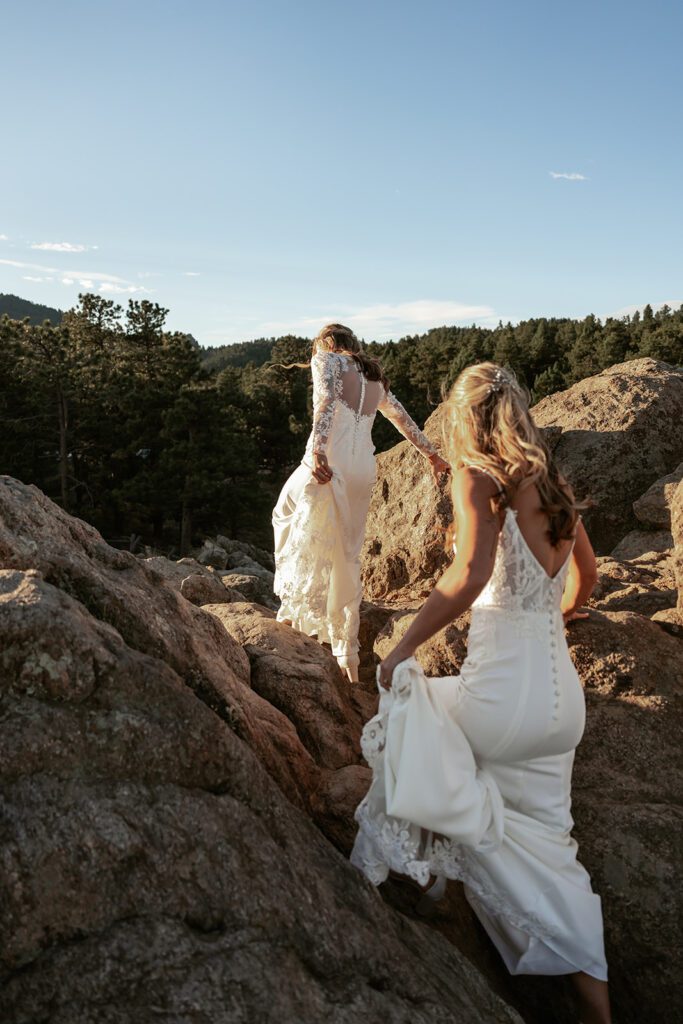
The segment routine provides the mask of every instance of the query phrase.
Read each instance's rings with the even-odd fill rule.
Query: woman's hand
[[[393,650],[380,664],[378,670],[378,676],[380,684],[383,688],[389,690],[391,686],[391,682],[394,670],[400,663],[413,655],[413,651],[403,649],[399,643]]]
[[[568,609],[570,610],[563,611],[563,616],[564,624],[568,625],[570,622],[589,618],[589,612],[578,609],[574,610]]]
[[[451,470],[449,463],[444,460],[438,453],[434,453],[433,455],[429,456],[430,468],[434,481],[438,487],[440,484],[440,479],[443,474],[449,474]]]
[[[312,475],[319,484],[326,484],[332,479],[333,473],[329,466],[327,458],[325,454],[321,452],[313,452],[313,464]]]

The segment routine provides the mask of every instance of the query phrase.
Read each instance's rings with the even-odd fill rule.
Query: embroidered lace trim
[[[274,590],[281,600],[279,617],[288,619],[309,635],[316,635],[321,642],[330,642],[335,655],[352,654],[358,650],[359,609],[349,605],[335,612],[328,607],[328,593],[338,528],[334,498],[330,488],[312,483],[303,490],[295,512],[290,530],[290,541],[284,554],[277,559]]]
[[[436,449],[416,424],[396,397],[390,392],[384,392],[378,405],[378,409],[399,431],[409,441],[425,456],[436,454]]]
[[[335,409],[337,402],[353,413],[357,420],[373,421],[377,410],[364,414],[348,405],[342,397],[342,378],[341,373],[345,357],[337,353],[322,351],[315,353],[311,361],[313,385],[313,408],[312,451],[324,452],[329,440]],[[436,449],[416,424],[392,392],[385,392],[383,388],[377,408],[425,457],[436,453]],[[365,377],[362,381],[364,394]],[[358,409],[362,409],[362,399]]]
[[[324,452],[328,442],[336,403],[341,397],[341,382],[339,358],[332,352],[319,351],[312,357],[311,364],[313,387],[313,404],[312,447],[313,451]]]
[[[490,578],[485,587],[473,604],[473,608],[495,607],[519,617],[522,622],[522,613],[555,611],[559,609],[569,566],[571,552],[555,577],[550,577],[533,556],[517,524],[515,510],[507,508],[499,538],[494,567]]]
[[[379,885],[387,879],[390,869],[403,874],[426,886],[432,874],[464,882],[475,903],[479,903],[488,914],[502,917],[524,932],[540,939],[552,938],[554,932],[538,915],[516,909],[502,893],[490,887],[482,876],[480,860],[464,846],[446,838],[435,838],[432,833],[427,833],[407,821],[393,819],[384,814],[370,814],[367,796],[356,810],[355,819],[359,827],[359,833],[350,861],[363,872],[372,884]]]

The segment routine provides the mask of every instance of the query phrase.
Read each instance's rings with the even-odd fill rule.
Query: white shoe
[[[416,912],[422,916],[431,916],[435,911],[436,905],[445,895],[447,884],[447,879],[445,875],[440,875],[429,889],[423,894],[416,907]]]

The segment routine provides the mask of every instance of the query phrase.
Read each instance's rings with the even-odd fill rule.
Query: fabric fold
[[[501,844],[503,829],[503,801],[497,786],[489,774],[479,769],[467,739],[454,717],[442,706],[416,660],[411,658],[397,666],[392,683],[392,689],[384,701],[384,712],[387,716],[385,760],[385,794],[387,813],[397,819],[405,818],[424,829],[480,850],[492,850]],[[423,741],[427,735],[433,739],[428,745]]]

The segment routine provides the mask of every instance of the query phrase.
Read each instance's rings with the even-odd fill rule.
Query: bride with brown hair
[[[351,859],[375,885],[384,881],[392,869],[424,885],[437,876],[424,901],[441,897],[447,878],[461,879],[472,908],[512,974],[571,975],[579,995],[582,1024],[608,1024],[610,1018],[600,899],[592,891],[589,876],[577,859],[577,845],[571,836],[571,775],[575,749],[581,738],[585,719],[584,694],[565,641],[564,623],[577,617],[596,580],[595,558],[571,490],[560,474],[529,411],[525,393],[510,372],[488,361],[465,369],[459,376],[446,403],[447,441],[452,453],[452,489],[457,545],[452,562],[396,647],[379,666],[380,709],[363,731],[362,750],[373,771],[372,786],[356,812],[359,830]],[[467,656],[457,676],[428,679],[413,655],[417,648],[471,606]]]
[[[326,326],[314,340],[311,363],[313,382],[313,425],[302,463],[286,481],[273,512],[276,569],[274,588],[282,603],[277,618],[330,645],[339,665],[353,683],[358,681],[359,654],[358,635],[361,596],[360,557],[368,509],[376,473],[371,431],[376,412],[382,413],[428,460],[435,480],[450,468],[391,392],[379,362],[366,355],[352,330],[336,322]]]

